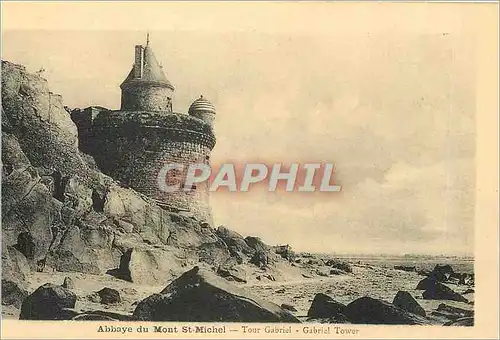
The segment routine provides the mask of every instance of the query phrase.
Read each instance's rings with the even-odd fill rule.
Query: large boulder
[[[132,282],[140,284],[162,284],[182,273],[184,261],[180,256],[178,251],[174,249],[146,249],[134,248],[125,252],[121,258],[119,267],[116,272],[115,276],[126,280]]]
[[[414,314],[419,315],[426,318],[426,312],[413,297],[409,292],[405,291],[398,291],[393,301],[393,303],[395,306]]]
[[[441,265],[437,264],[429,275],[429,277],[431,277],[435,279],[440,282],[445,282],[447,281],[453,276],[454,272],[453,268],[449,265]]]
[[[427,277],[423,279],[417,284],[417,285],[415,289],[418,290],[426,290],[436,286],[437,282],[435,278],[431,277]]]
[[[194,267],[169,284],[164,290],[139,302],[134,312],[134,316],[141,320],[148,321],[186,321],[209,322],[300,322],[294,316],[275,304],[247,294],[225,280],[218,277],[212,272],[198,267]]]
[[[71,291],[60,286],[48,283],[41,286],[24,300],[21,307],[20,319],[29,320],[56,320],[67,319],[67,315],[63,310],[67,308],[74,308],[76,301],[76,295]]]
[[[340,319],[344,318],[344,313],[345,305],[336,301],[328,295],[321,293],[316,294],[310,307],[307,314],[308,318],[338,318]]]
[[[460,294],[452,290],[452,289],[441,283],[436,281],[434,285],[428,287],[422,294],[422,298],[429,300],[450,300],[468,303],[468,300]]]
[[[116,290],[111,288],[105,287],[97,292],[97,294],[100,298],[100,302],[103,304],[113,304],[120,303],[121,301],[120,293]]]
[[[348,304],[344,310],[345,314],[351,322],[358,324],[400,324],[404,325],[423,324],[428,324],[428,321],[420,316],[408,312],[400,308],[399,308],[388,302],[368,297],[362,297]]]
[[[1,289],[2,293],[1,295],[2,299],[2,305],[12,305],[16,307],[16,308],[20,308],[24,299],[26,298],[28,294],[26,290],[21,287],[15,282],[8,280],[2,279],[2,285]]]

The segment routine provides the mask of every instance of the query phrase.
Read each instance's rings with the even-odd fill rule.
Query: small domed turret
[[[213,126],[213,121],[214,123],[216,111],[214,105],[202,96],[200,98],[196,99],[191,105],[188,112],[192,116],[198,118],[202,120],[211,126]]]

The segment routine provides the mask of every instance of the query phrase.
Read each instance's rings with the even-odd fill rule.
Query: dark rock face
[[[436,286],[436,281],[434,278],[430,277],[425,277],[427,278],[422,279],[417,285],[415,289],[418,290],[426,290],[432,288]]]
[[[427,320],[419,316],[410,313],[393,305],[393,304],[380,300],[367,297],[362,297],[348,304],[344,310],[345,314],[350,321],[357,324],[404,324],[408,325],[419,324],[428,324]]]
[[[436,265],[432,272],[429,275],[429,277],[433,277],[436,280],[440,282],[445,282],[449,280],[450,278],[454,273],[454,272],[453,268],[449,265]]]
[[[474,326],[474,318],[470,317],[466,317],[468,318],[463,318],[452,321],[446,322],[448,323],[443,324],[443,326],[466,326],[470,327]]]
[[[413,297],[411,294],[405,291],[398,291],[393,301],[393,303],[395,306],[414,314],[419,315],[423,317],[426,317],[426,313],[425,311],[418,303]]]
[[[429,285],[427,289],[422,293],[423,299],[434,300],[452,300],[462,302],[468,302],[468,300],[458,293],[455,292],[450,288],[439,282],[435,281],[435,285]]]
[[[58,320],[65,319],[68,317],[63,313],[63,309],[68,308],[74,308],[76,301],[76,295],[69,290],[59,286],[47,283],[41,286],[25,299],[22,304],[20,316],[19,319],[32,320]]]
[[[328,295],[321,293],[316,294],[310,307],[307,314],[308,318],[335,318],[340,316],[344,314],[344,310],[346,306],[336,301]]]
[[[273,303],[250,296],[213,273],[194,266],[193,269],[185,273],[170,284],[159,294],[155,294],[139,302],[133,315],[141,320],[154,321],[186,321],[209,322],[219,321],[230,322],[300,322],[292,315]]]
[[[117,290],[110,288],[106,287],[97,292],[100,298],[100,302],[103,304],[113,304],[121,302],[121,299],[120,294]]]
[[[2,305],[14,305],[17,309],[21,307],[23,301],[28,295],[27,291],[22,288],[16,283],[8,280],[2,279]]]

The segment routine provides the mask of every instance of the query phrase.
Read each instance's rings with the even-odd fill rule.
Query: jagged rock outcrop
[[[422,298],[429,300],[450,300],[468,303],[467,299],[447,286],[439,282],[435,281],[435,285],[430,285],[422,294]]]
[[[163,276],[163,280],[167,280],[169,268],[153,265],[162,261],[165,253],[175,249],[175,256],[182,260],[189,258],[195,260],[204,255],[206,259],[219,250],[226,257],[230,257],[229,251],[211,227],[185,216],[165,211],[148,198],[130,189],[121,187],[119,183],[96,169],[92,158],[79,151],[77,129],[63,105],[61,97],[50,92],[47,81],[38,75],[31,74],[22,66],[2,61],[2,250],[2,257],[7,265],[7,274],[21,282],[25,274],[21,257],[26,257],[30,270],[47,271],[71,271],[98,274],[119,267],[122,256],[132,250],[149,253],[159,251],[161,256],[153,256],[147,267],[159,271],[165,269],[166,273],[158,273],[155,280]],[[193,250],[203,245],[210,245],[211,252],[200,254]],[[12,248],[18,251],[20,256],[13,256]]]
[[[217,236],[225,242],[231,255],[234,257],[241,258],[241,263],[246,256],[251,256],[255,253],[255,249],[249,246],[242,235],[227,228],[220,225],[216,231]]]
[[[162,292],[150,296],[138,303],[133,315],[143,321],[185,321],[208,322],[222,321],[229,322],[299,322],[292,314],[273,303],[251,296],[225,280],[216,276],[213,272],[195,267],[172,282]]]
[[[398,291],[394,298],[393,303],[395,306],[414,314],[419,315],[426,318],[426,313],[425,311],[409,292],[405,291]]]
[[[21,306],[20,319],[29,320],[63,320],[68,318],[68,314],[64,311],[68,308],[71,309],[75,307],[76,299],[76,295],[71,291],[62,287],[48,283],[41,286],[31,294],[25,298]]]
[[[345,305],[340,303],[336,301],[328,295],[321,293],[316,294],[310,307],[307,314],[308,318],[328,318],[336,320],[336,319],[341,320],[345,319],[344,313]]]
[[[417,285],[415,289],[418,290],[426,290],[435,286],[436,284],[436,280],[432,277],[427,277],[423,279],[422,279]]]
[[[429,322],[424,318],[401,309],[388,302],[368,297],[362,297],[348,304],[344,310],[345,314],[351,322],[358,324],[405,324],[409,325],[418,324],[428,324]]]
[[[258,238],[242,236],[223,227],[216,231],[209,224],[201,222],[189,215],[165,210],[154,201],[104,174],[98,169],[92,157],[83,153],[79,148],[78,131],[62,101],[61,96],[51,93],[46,80],[38,75],[30,73],[22,66],[2,60],[2,258],[4,262],[4,276],[21,283],[31,271],[46,271],[79,272],[91,274],[111,273],[134,282],[149,284],[161,284],[180,274],[187,267],[202,260],[216,269],[222,266],[230,268],[235,265],[250,262],[267,269],[281,258]]]

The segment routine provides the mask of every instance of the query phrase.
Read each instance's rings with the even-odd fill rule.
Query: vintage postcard
[[[2,339],[208,338],[388,338],[498,338],[498,3],[288,2],[25,2],[2,2],[1,124],[2,172],[1,190]]]

